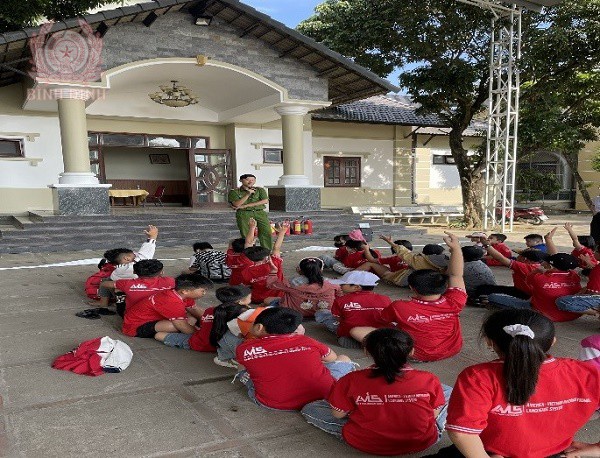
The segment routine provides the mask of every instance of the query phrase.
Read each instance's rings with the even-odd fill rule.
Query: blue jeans
[[[180,348],[188,350],[190,349],[189,341],[192,335],[191,334],[177,333],[168,333],[165,337],[163,341],[164,345],[172,347]]]
[[[228,330],[218,342],[217,351],[217,356],[220,360],[227,361],[225,360],[235,359],[237,346],[244,341],[242,338],[235,336]]]
[[[573,295],[569,296],[564,296],[557,299],[555,303],[559,310],[577,313],[582,313],[592,309],[600,310],[600,295]]]
[[[333,416],[331,405],[325,400],[319,400],[308,404],[301,410],[302,415],[304,416],[308,423],[328,433],[333,435],[342,440],[342,429],[348,420],[347,416],[340,419]],[[436,424],[438,431],[438,441],[440,440],[446,423],[448,403],[452,392],[452,387],[442,384],[444,395],[446,401],[439,414],[436,418]]]
[[[502,308],[517,309],[532,309],[531,302],[528,300],[521,299],[505,294],[490,294],[488,297],[488,302],[492,305]]]

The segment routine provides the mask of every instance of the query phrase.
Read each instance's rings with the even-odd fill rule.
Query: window
[[[0,157],[24,157],[23,150],[23,144],[22,140],[18,139],[0,139]]]
[[[279,148],[263,148],[263,163],[268,164],[266,163],[273,164],[283,164],[283,150]]]
[[[360,187],[361,178],[360,174],[361,170],[361,158],[324,157],[324,187]]]
[[[455,161],[453,157],[449,155],[438,155],[434,154],[433,156],[432,154],[432,163],[436,165],[455,164]]]

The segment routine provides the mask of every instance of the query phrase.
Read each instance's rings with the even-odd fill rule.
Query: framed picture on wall
[[[170,164],[170,159],[169,154],[149,154],[150,162],[152,164]]]

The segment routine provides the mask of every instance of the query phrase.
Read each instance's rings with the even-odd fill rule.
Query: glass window
[[[0,157],[24,157],[23,150],[23,142],[19,139],[0,139]]]
[[[263,148],[263,163],[279,164],[283,164],[283,150],[279,148]]]
[[[148,136],[148,146],[153,147],[179,148],[189,148],[190,141],[189,137],[175,136]]]
[[[327,187],[360,187],[361,158],[324,157],[324,185]]]
[[[102,134],[102,140],[104,145],[109,146],[145,146],[145,136],[141,134]]]
[[[445,162],[445,156],[441,155],[433,155],[432,158],[432,163],[435,164],[444,164]]]
[[[200,138],[193,138],[192,141],[192,146],[193,148],[197,148],[204,149],[208,147],[208,143],[207,138],[202,137]]]

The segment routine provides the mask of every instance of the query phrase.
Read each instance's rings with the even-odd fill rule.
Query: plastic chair
[[[161,185],[159,186],[158,186],[155,192],[152,196],[147,196],[145,200],[142,204],[144,207],[146,202],[152,201],[156,207],[157,202],[159,203],[161,207],[163,206],[162,199],[165,193],[165,186]]]

